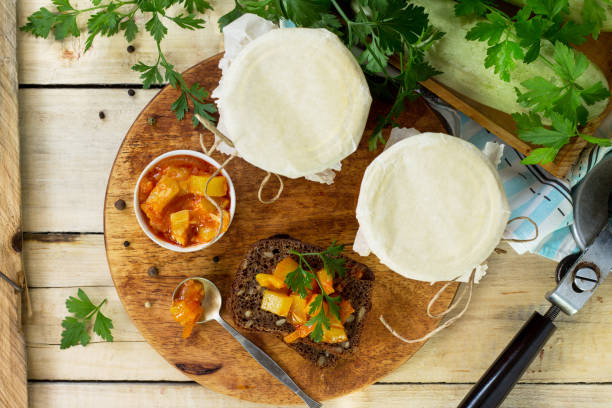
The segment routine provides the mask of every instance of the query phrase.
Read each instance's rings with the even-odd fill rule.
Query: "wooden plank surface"
[[[265,405],[242,402],[238,405],[235,400],[225,396],[221,396],[196,385],[188,384],[137,384],[129,383],[107,384],[81,383],[31,383],[29,388],[32,399],[31,408],[44,408],[51,406],[66,408],[80,408],[84,406],[91,408],[104,408],[116,405],[119,400],[122,407],[146,408],[185,407],[196,406],[195,401],[204,402],[206,407],[226,407],[261,408]],[[412,384],[398,385],[378,384],[343,398],[332,400],[325,404],[325,408],[368,407],[378,406],[384,403],[385,408],[402,408],[409,407],[428,408],[455,407],[469,389],[470,385],[462,384]],[[509,396],[504,406],[510,408],[606,408],[610,406],[607,398],[612,392],[612,384],[543,385],[520,384]],[[78,399],[72,396],[78,395]]]
[[[104,254],[102,227],[103,192],[112,162],[125,132],[156,90],[139,90],[130,98],[123,83],[139,84],[138,76],[128,68],[140,58],[149,63],[156,51],[143,33],[135,41],[136,52],[129,54],[123,37],[97,40],[91,54],[82,56],[83,40],[39,40],[20,32],[18,36],[21,83],[34,89],[20,89],[22,172],[25,238],[24,261],[33,290],[34,317],[26,323],[30,404],[34,407],[104,407],[113,406],[156,407],[177,406],[243,407],[244,403],[187,382],[187,378],[171,366],[144,342],[120,304],[112,285]],[[431,407],[454,406],[482,373],[534,309],[543,311],[545,292],[554,286],[554,263],[532,255],[517,256],[504,243],[505,254],[492,255],[489,274],[477,288],[471,308],[459,322],[426,344],[409,362],[379,384],[329,403],[325,406],[368,407],[383,403],[390,406]],[[504,406],[509,407],[610,407],[612,327],[609,323],[611,284],[607,281],[584,310],[572,318],[559,317],[559,330]],[[95,300],[110,299],[105,309],[116,324],[116,343],[104,343],[94,337],[92,345],[59,351],[60,323],[65,314],[64,300],[82,286]],[[202,32],[181,32],[171,26],[164,46],[180,71],[214,54],[223,47],[214,23],[216,15]],[[50,0],[19,0],[18,18],[21,25],[29,13],[42,6],[50,7]],[[217,0],[218,15],[233,7],[230,0]],[[37,87],[71,83],[79,88],[41,88]],[[109,88],[88,88],[92,84],[108,84]],[[105,111],[105,120],[98,119],[98,111]],[[88,4],[88,0],[76,0],[74,4]]]
[[[407,363],[381,381],[388,382],[446,382],[463,383],[476,381],[483,372],[534,310],[544,311],[544,294],[554,286],[554,263],[533,255],[517,256],[506,243],[500,247],[508,252],[493,255],[489,261],[489,272],[480,285],[476,287],[471,307],[459,322],[430,341]],[[99,339],[94,338],[95,345],[60,351],[58,347],[61,329],[60,324],[66,312],[63,302],[70,294],[74,295],[83,278],[75,275],[74,286],[66,278],[58,284],[51,275],[37,277],[40,287],[32,290],[34,316],[26,324],[30,378],[52,380],[87,379],[100,381],[141,380],[164,380],[183,381],[185,377],[154,353],[131,323],[113,288],[108,286],[85,288],[95,302],[107,298],[109,302],[105,309],[115,322],[117,343],[99,343]],[[562,315],[557,319],[559,328],[536,363],[526,374],[523,380],[529,382],[612,382],[612,354],[608,352],[612,331],[608,316],[612,315],[612,303],[604,301],[612,297],[612,284],[607,281],[579,314],[571,318]],[[64,270],[93,256],[97,249],[93,248],[79,257],[67,256],[54,260],[57,270]],[[39,249],[41,256],[54,254],[56,246],[81,245],[78,240],[69,242],[49,242]],[[92,275],[107,275],[107,266],[103,263],[90,266]],[[117,370],[104,361],[111,352],[121,368]],[[27,265],[31,253],[26,240],[25,260]],[[97,251],[101,254],[105,249],[100,241]],[[83,236],[87,243],[91,236]]]
[[[0,201],[0,272],[20,286],[24,286],[23,271],[20,251],[21,227],[21,218],[20,163],[17,90],[18,86],[16,60],[16,0],[5,0],[0,3],[0,182],[1,189]],[[5,281],[0,280],[0,379],[0,407],[27,407],[26,370],[25,351],[23,335],[21,331],[21,295]]]

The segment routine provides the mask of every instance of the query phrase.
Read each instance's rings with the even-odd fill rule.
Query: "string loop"
[[[449,319],[422,337],[417,339],[407,339],[395,331],[386,321],[382,315],[379,316],[379,319],[386,329],[394,336],[406,343],[419,343],[427,340],[446,328],[450,326],[465,314],[471,301],[475,279],[476,269],[474,269],[470,275],[469,284],[467,291],[463,291],[460,296],[453,301],[452,305],[442,312],[434,315],[431,311],[432,306],[436,303],[439,298],[446,290],[451,285],[455,282],[457,278],[444,284],[436,294],[430,300],[427,307],[427,316],[433,319],[441,318],[445,316],[457,307],[462,301],[467,292],[468,296],[464,307],[457,315]],[[530,242],[539,238],[539,229],[537,223],[532,219],[526,216],[518,216],[507,221],[507,225],[519,220],[525,220],[529,222],[534,226],[535,234],[534,238],[524,239],[520,239],[508,238],[502,239],[508,242]]]
[[[535,231],[535,235],[533,238],[525,239],[505,238],[502,240],[509,242],[523,242],[521,243],[531,242],[537,240],[539,236],[539,228],[537,224],[534,220],[529,217],[525,216],[518,216],[516,217],[511,219],[507,222],[507,226],[514,222],[520,220],[525,220],[532,224],[534,227]]]
[[[206,183],[205,194],[208,201],[215,205],[215,207],[220,211],[220,208],[214,200],[208,196],[207,192],[208,182],[235,157],[237,156],[237,152],[232,141],[220,131],[210,121],[198,114],[194,115],[197,119],[206,129],[210,131],[216,136],[215,141],[211,147],[207,149],[204,144],[203,134],[200,134],[199,138],[201,147],[204,153],[209,156],[215,151],[222,141],[235,150]],[[284,186],[282,178],[276,173],[267,172],[266,175],[260,183],[257,196],[259,201],[264,204],[269,204],[278,200],[283,192]],[[276,194],[271,199],[265,200],[262,197],[263,189],[270,179],[272,174],[276,176],[279,182],[279,188]],[[221,211],[220,214],[221,220],[218,234],[215,238],[219,235],[223,224],[222,215]]]
[[[475,278],[475,269],[470,276],[468,290],[467,288],[468,297],[464,307],[459,313],[438,326],[438,327],[418,339],[407,339],[394,330],[386,321],[382,315],[379,316],[379,319],[386,329],[394,336],[404,342],[409,344],[423,342],[434,336],[441,331],[450,326],[456,321],[463,316],[467,310],[470,303],[473,291],[473,287]],[[432,298],[428,304],[427,311],[428,316],[432,318],[439,318],[447,314],[460,304],[466,292],[462,293],[460,297],[453,301],[453,304],[442,313],[435,315],[431,314],[431,307],[441,295],[455,280],[446,283]]]

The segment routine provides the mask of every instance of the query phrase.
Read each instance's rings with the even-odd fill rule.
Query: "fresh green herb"
[[[290,251],[299,258],[299,261],[297,269],[287,274],[285,282],[292,291],[297,293],[303,298],[308,297],[308,291],[312,290],[312,282],[315,280],[322,292],[316,296],[310,305],[309,312],[311,317],[306,325],[310,327],[314,326],[314,330],[310,333],[310,337],[314,342],[319,342],[323,339],[324,329],[330,329],[330,321],[326,309],[333,316],[340,320],[339,308],[339,304],[341,300],[341,296],[331,296],[333,293],[326,293],[315,271],[309,263],[306,257],[319,257],[323,262],[325,270],[332,280],[337,276],[344,277],[346,273],[345,262],[347,261],[339,256],[344,249],[344,245],[337,244],[335,241],[325,251],[309,253],[300,253],[296,251]]]
[[[102,3],[102,0],[91,0],[92,7],[81,9],[74,8],[69,0],[51,0],[58,12],[50,11],[43,7],[28,17],[27,23],[19,29],[39,37],[47,38],[52,31],[56,40],[62,40],[70,36],[80,37],[80,30],[76,19],[82,14],[89,15],[87,22],[88,35],[85,44],[85,52],[89,50],[97,36],[112,36],[121,32],[129,43],[133,40],[139,29],[135,17],[139,13],[146,18],[145,30],[150,33],[156,43],[158,52],[157,60],[151,65],[140,61],[131,68],[140,73],[144,89],[156,84],[161,84],[165,81],[181,92],[171,107],[179,121],[183,119],[191,103],[194,112],[212,121],[214,120],[210,114],[216,112],[215,106],[205,101],[209,93],[197,84],[187,85],[181,74],[174,70],[174,66],[167,61],[160,45],[167,33],[167,28],[164,22],[171,22],[184,29],[193,30],[204,28],[204,20],[196,16],[195,12],[202,13],[212,8],[209,2],[205,0],[112,0]],[[182,5],[187,14],[181,13],[173,17],[166,14],[169,8],[175,5]],[[194,115],[192,125],[197,126],[198,122]]]
[[[94,332],[106,341],[113,342],[113,337],[110,330],[113,329],[112,320],[106,317],[100,310],[107,300],[105,298],[98,306],[94,305],[83,290],[79,288],[77,298],[70,296],[66,302],[66,309],[75,316],[67,316],[62,322],[63,331],[60,348],[64,349],[80,344],[85,347],[91,340],[86,323],[91,321],[95,317],[93,328]]]
[[[592,143],[609,146],[610,140],[585,135],[580,132],[580,127],[586,124],[588,117],[586,106],[608,98],[610,93],[601,82],[594,83],[585,88],[576,83],[591,64],[586,57],[569,46],[569,44],[582,44],[590,34],[596,37],[600,31],[603,15],[598,11],[601,7],[598,0],[584,1],[583,12],[590,16],[581,24],[566,20],[569,10],[568,0],[527,0],[526,5],[512,17],[500,10],[489,0],[459,0],[454,9],[457,16],[467,16],[472,15],[485,17],[486,21],[478,22],[466,35],[467,40],[487,42],[488,46],[484,67],[492,67],[502,80],[509,81],[517,62],[530,63],[539,58],[555,72],[556,78],[551,80],[538,76],[523,81],[521,85],[525,90],[516,89],[518,103],[529,110],[529,114],[513,114],[518,130],[518,138],[543,147],[535,149],[523,160],[525,164],[548,163],[553,161],[561,148],[575,137],[580,137]],[[540,53],[543,41],[554,45],[554,54],[552,60]],[[551,128],[544,127],[542,120],[552,124]]]
[[[382,129],[390,125],[395,126],[395,119],[404,109],[406,100],[411,100],[417,97],[418,83],[440,73],[424,60],[425,53],[443,34],[430,25],[428,17],[423,8],[408,4],[406,0],[354,0],[351,4],[351,8],[344,8],[335,0],[236,0],[235,8],[219,19],[219,24],[222,28],[245,13],[253,13],[277,23],[284,19],[289,20],[301,27],[316,27],[325,28],[339,35],[350,49],[356,47],[363,50],[357,58],[369,79],[375,76],[382,78],[383,83],[369,86],[382,86],[393,90],[393,104],[388,114],[380,119],[369,140],[370,148],[375,150],[379,142],[384,143]],[[391,76],[388,72],[389,61],[393,55],[400,69],[399,75]]]

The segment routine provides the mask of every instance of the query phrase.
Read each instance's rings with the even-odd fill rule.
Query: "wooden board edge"
[[[18,80],[17,75],[16,40],[16,0],[9,0],[0,3],[0,84],[0,165],[0,184],[2,191],[0,198],[0,271],[15,284],[24,288],[25,278],[21,254],[21,199],[20,156],[18,122]],[[21,325],[21,294],[12,287],[7,280],[0,280],[0,350],[0,407],[28,407],[25,341]]]

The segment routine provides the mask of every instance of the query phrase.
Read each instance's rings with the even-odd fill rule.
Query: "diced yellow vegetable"
[[[294,325],[303,324],[308,321],[308,317],[307,300],[303,298],[297,294],[292,294],[291,297],[293,298],[292,305],[289,312],[288,318],[290,323]]]
[[[219,217],[215,208],[214,212],[209,213],[210,219],[214,222],[208,222],[204,225],[199,227],[196,236],[196,241],[199,243],[204,243],[209,242],[216,238],[219,227]],[[221,233],[227,231],[230,221],[230,215],[228,211],[223,210],[223,225]]]
[[[333,325],[331,325],[329,329],[323,328],[323,336],[321,341],[325,343],[338,343],[343,342],[348,340],[345,330],[342,326],[338,327]]]
[[[263,296],[261,305],[261,309],[268,311],[275,314],[279,316],[285,317],[287,316],[293,300],[291,296],[285,294],[270,290],[265,290]]]
[[[255,278],[260,285],[269,289],[281,289],[288,288],[284,281],[281,280],[275,276],[271,274],[265,274],[261,273],[257,274]]]
[[[273,275],[277,277],[283,281],[285,280],[287,274],[294,271],[298,268],[298,264],[292,257],[288,257],[281,260],[276,266]]]
[[[179,167],[169,166],[164,172],[165,175],[174,179],[178,181],[182,180],[186,180],[190,177],[190,172],[188,168],[184,167]]]
[[[199,212],[203,215],[209,213],[217,213],[217,210],[215,206],[211,203],[204,197],[202,197],[194,203],[194,210],[200,211]]]
[[[316,272],[316,273],[319,280],[322,286],[321,290],[324,290],[326,294],[330,294],[334,292],[333,281],[332,277],[328,274],[326,269],[324,268],[323,268]]]
[[[212,197],[221,197],[226,195],[228,190],[228,186],[227,181],[224,176],[217,176],[212,179],[208,185],[208,195]],[[206,184],[209,178],[208,176],[198,176],[192,175],[189,179],[189,192],[195,194],[205,196]]]
[[[143,209],[148,216],[152,218],[151,214],[159,216],[163,210],[179,192],[180,188],[176,180],[164,175],[153,189],[144,204]]]
[[[196,237],[196,241],[199,243],[206,243],[212,241],[215,237],[217,233],[219,227],[201,226],[203,227],[199,227],[197,233]]]
[[[189,210],[183,210],[170,214],[171,228],[171,235],[174,240],[181,245],[186,245],[187,239],[187,234],[189,226]]]

